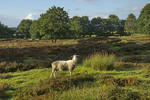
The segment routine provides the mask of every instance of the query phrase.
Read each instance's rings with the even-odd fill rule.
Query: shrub
[[[144,56],[140,55],[136,55],[134,56],[130,56],[125,58],[124,61],[127,62],[134,62],[145,63],[149,63],[150,61],[150,56],[148,55]]]
[[[46,61],[39,61],[41,62],[30,63],[32,64],[24,63],[10,62],[0,62],[0,73],[3,73],[6,72],[4,73],[8,72],[23,71],[24,71],[36,68],[42,68],[49,67],[50,66],[50,62]]]
[[[104,84],[107,79],[109,79],[113,78],[113,77],[107,74],[99,74],[101,75],[96,75],[96,83],[99,84]]]
[[[144,67],[142,69],[142,77],[147,78],[149,78],[150,76],[150,64],[146,64],[148,65],[143,65]]]
[[[0,74],[0,79],[6,79],[11,77],[13,75],[7,74]]]
[[[121,62],[115,62],[114,67],[118,67],[129,68],[138,67],[140,66],[136,63],[128,62],[123,62],[119,61]]]
[[[26,88],[22,88],[24,89],[17,90],[14,95],[14,100],[32,100],[35,95],[36,97],[36,91],[34,89]]]
[[[118,78],[114,78],[106,79],[105,82],[106,85],[111,85],[114,84],[112,85],[126,86],[135,86],[139,85],[140,82],[139,81],[137,78],[138,77],[130,77],[128,78],[122,79]]]
[[[140,96],[138,92],[133,92],[130,90],[125,90],[120,88],[120,87],[113,85],[106,87],[102,89],[99,93],[99,97],[98,100],[136,100],[140,98]]]
[[[93,54],[88,57],[84,60],[83,61],[83,66],[86,67],[91,67],[92,69],[99,70],[109,70],[113,68],[114,63],[115,59],[115,55],[114,54],[102,53],[96,53],[94,54]]]
[[[6,89],[7,91],[10,87],[10,84],[8,83],[1,83],[0,86],[0,98],[4,98],[8,96],[6,92]]]

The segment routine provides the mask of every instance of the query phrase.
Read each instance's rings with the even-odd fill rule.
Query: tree
[[[136,32],[137,28],[136,23],[136,18],[134,14],[129,14],[127,20],[125,22],[125,31],[131,33],[132,33]]]
[[[13,38],[13,36],[15,32],[15,31],[2,24],[1,23],[0,21],[0,38]]]
[[[30,38],[30,33],[29,32],[32,22],[32,20],[26,19],[25,19],[21,21],[17,28],[17,33],[19,33],[25,37],[23,38],[27,38],[25,39]]]
[[[75,16],[74,17],[70,19],[70,25],[69,23],[70,27],[70,30],[72,34],[70,35],[74,37],[72,38],[78,38],[80,35],[81,37],[81,35],[83,31],[83,29],[81,23],[81,17]]]
[[[143,33],[150,34],[150,30],[149,32],[150,28],[150,24],[149,26],[150,20],[150,3],[148,4],[144,7],[140,13],[139,17],[137,21],[138,32]]]
[[[89,31],[90,33],[89,29],[90,30],[89,26],[90,28],[90,22],[88,16],[82,16],[81,19],[81,24],[82,28],[83,32],[82,30],[82,35],[86,36],[84,35],[90,35]]]
[[[41,37],[40,33],[39,29],[40,31],[39,25],[39,21],[35,20],[34,20],[29,31],[30,33],[31,39],[40,39],[40,41],[43,35]]]
[[[41,16],[38,21],[39,21],[40,28],[39,29],[40,36],[45,35],[49,36],[49,37],[52,41],[52,43],[54,39],[55,43],[57,39],[64,38],[66,35],[69,29],[69,17],[67,12],[63,10],[65,9],[64,8],[60,8],[60,7],[53,6],[52,8],[48,8],[50,9],[44,14],[39,15]]]
[[[111,23],[110,26],[110,31],[111,33],[116,32],[117,32],[119,19],[118,16],[114,15],[109,15],[110,23]]]
[[[104,24],[103,20],[99,17],[95,18],[94,17],[91,21],[91,23],[93,30],[93,34],[98,35],[103,35],[104,31]]]
[[[121,35],[125,35],[125,31],[124,33],[125,29],[125,20],[119,20],[117,31],[117,34]]]

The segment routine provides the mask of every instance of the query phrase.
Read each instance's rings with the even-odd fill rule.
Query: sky
[[[0,0],[0,22],[3,24],[8,26],[9,27],[17,27],[21,21],[21,20],[25,19],[29,19],[36,20],[40,17],[40,14],[45,13],[50,8],[55,5],[57,7],[64,7],[64,10],[68,12],[69,17],[78,16],[88,16],[90,20],[91,19],[95,17],[108,18],[110,14],[114,14],[118,16],[120,20],[121,19],[126,19],[130,13],[133,13],[137,19],[140,13],[140,12],[144,6],[148,3],[150,3],[150,0]]]

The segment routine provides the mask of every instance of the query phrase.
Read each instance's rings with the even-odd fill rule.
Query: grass
[[[115,55],[114,54],[102,53],[96,53],[91,55],[83,61],[83,66],[86,67],[91,67],[92,69],[99,70],[110,70],[113,66],[115,59]]]
[[[109,37],[96,37],[80,39],[72,40],[73,39],[58,40],[56,44],[52,44],[50,40],[25,40],[21,39],[13,40],[0,40],[0,59],[0,68],[3,69],[8,63],[10,70],[0,74],[0,91],[4,94],[0,95],[0,99],[13,100],[20,98],[21,94],[25,98],[37,100],[49,99],[58,100],[65,100],[70,99],[75,100],[84,99],[82,100],[105,99],[116,100],[141,99],[150,99],[150,73],[149,69],[150,63],[148,53],[149,55],[150,44],[149,46],[150,39],[150,35],[136,34],[132,36],[123,36],[119,37],[115,36]],[[74,54],[80,54],[79,62],[73,72],[73,76],[71,78],[68,71],[64,72],[56,72],[57,79],[50,79],[49,77],[51,73],[50,62],[57,60],[64,60],[71,59],[70,56]],[[22,65],[25,69],[21,70],[17,70],[16,66]],[[65,82],[71,83],[71,87],[63,87]],[[52,89],[54,85],[51,83],[57,83],[59,89]],[[113,69],[109,70],[105,70],[109,65],[113,65]],[[30,67],[33,63],[35,68],[41,68],[39,69],[30,69]],[[92,81],[86,80],[88,75],[92,77]],[[103,66],[104,70],[99,70],[99,65]],[[16,68],[14,73],[12,72],[11,67]],[[107,54],[102,55],[103,52],[107,52]],[[114,55],[107,55],[109,54],[116,54]],[[104,60],[100,59],[104,57]],[[90,65],[92,67],[86,67]],[[89,55],[94,54],[91,56]],[[80,81],[85,80],[87,81]]]
[[[125,79],[123,78],[133,77],[137,77],[138,80],[142,81],[139,86],[119,87],[122,89],[139,92],[146,91],[144,92],[148,91],[149,87],[150,78],[145,78],[142,76],[144,72],[143,72],[145,69],[144,70],[139,68],[140,69],[135,69],[131,71],[132,70],[126,71],[115,71],[117,70],[109,71],[96,71],[90,68],[84,68],[80,66],[77,66],[77,67],[73,72],[74,75],[78,73],[85,73],[93,76],[96,77],[96,81],[90,83],[83,83],[85,84],[78,87],[74,87],[70,90],[69,91],[65,91],[60,95],[60,93],[59,92],[55,94],[57,99],[57,100],[61,99],[61,98],[65,100],[67,98],[74,98],[74,100],[76,100],[80,98],[87,99],[88,99],[87,95],[91,95],[92,96],[88,98],[90,99],[94,99],[95,97],[98,98],[99,93],[102,88],[101,89],[101,85],[102,87],[106,86],[102,84],[97,80],[99,80],[98,76],[102,76],[100,75],[105,74],[112,76],[110,77]],[[0,80],[0,83],[7,83],[11,84],[11,89],[8,89],[7,92],[8,94],[12,94],[12,95],[19,89],[26,88],[32,88],[36,87],[40,80],[49,79],[49,76],[51,72],[51,68],[46,68],[42,69],[34,69],[29,71],[21,72],[5,73],[10,75],[10,77],[9,78],[5,78]],[[57,77],[64,76],[62,77],[69,76],[69,72],[58,72],[56,73]],[[75,94],[70,97],[66,96],[68,95],[71,94],[69,93]],[[10,98],[12,98],[13,99],[11,95]],[[105,88],[106,89],[108,87],[105,87]],[[98,92],[98,93],[96,92],[97,90]],[[146,87],[148,88],[143,88]],[[58,96],[59,94],[60,96]]]

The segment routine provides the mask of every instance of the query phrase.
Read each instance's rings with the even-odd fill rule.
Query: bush
[[[11,77],[13,75],[7,74],[0,74],[0,79],[6,79]]]
[[[102,89],[99,93],[99,96],[98,100],[135,100],[140,99],[140,96],[138,92],[133,92],[130,90],[125,90],[120,88],[120,87],[113,85],[106,87]]]
[[[17,90],[15,94],[14,95],[14,100],[32,100],[33,98],[33,97],[37,95],[35,90],[34,89],[26,88],[22,88],[24,89]]]
[[[83,61],[83,66],[86,67],[91,67],[92,69],[99,70],[109,70],[113,68],[114,63],[115,59],[115,55],[114,54],[102,53],[96,53],[94,54],[93,54],[88,57],[84,60]]]
[[[140,84],[140,81],[136,78],[138,77],[131,77],[123,79],[118,78],[114,78],[106,79],[105,82],[106,85],[111,85],[114,84],[112,85],[126,86],[136,86]]]
[[[10,84],[8,83],[1,83],[0,86],[0,98],[4,98],[8,96],[6,92],[6,89],[7,91],[10,87]]]
[[[115,62],[114,67],[115,67],[119,68],[117,67],[130,68],[138,67],[141,66],[136,63],[128,62],[123,62],[119,61],[121,62]]]
[[[148,65],[143,65],[142,71],[141,75],[142,73],[142,77],[146,78],[150,78],[150,64],[146,64]]]
[[[12,72],[19,71],[24,71],[37,68],[42,68],[49,67],[50,66],[50,62],[46,61],[39,61],[41,62],[30,63],[32,64],[24,63],[10,62],[0,62],[0,73]]]

